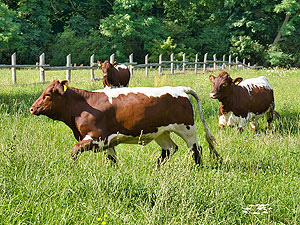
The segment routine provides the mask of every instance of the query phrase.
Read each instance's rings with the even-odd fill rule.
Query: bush
[[[265,58],[268,63],[273,67],[290,67],[293,63],[294,60],[292,55],[285,53],[277,46],[274,47],[269,49],[269,50]]]

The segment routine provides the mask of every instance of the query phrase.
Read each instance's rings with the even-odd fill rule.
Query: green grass
[[[282,116],[281,121],[274,121],[272,129],[267,129],[266,119],[260,119],[260,130],[256,133],[251,132],[249,126],[241,134],[235,129],[218,130],[218,101],[209,98],[209,92],[213,89],[207,75],[180,74],[158,77],[154,71],[145,79],[143,71],[136,71],[129,86],[190,86],[199,94],[207,122],[217,141],[216,147],[224,160],[223,166],[218,166],[210,157],[202,126],[197,113],[198,139],[204,150],[204,168],[195,167],[191,154],[182,140],[174,135],[174,140],[179,146],[179,151],[159,169],[156,169],[156,161],[160,154],[160,149],[154,142],[144,147],[137,145],[119,145],[116,149],[119,161],[118,166],[111,166],[102,153],[84,152],[75,163],[70,158],[70,150],[76,142],[70,129],[64,124],[42,116],[38,117],[30,115],[29,108],[48,84],[27,84],[39,81],[39,73],[35,70],[18,70],[18,85],[11,85],[10,70],[0,70],[0,144],[0,224],[100,224],[104,221],[108,224],[300,224],[300,117],[299,113],[300,97],[300,70],[233,70],[228,72],[234,77],[241,76],[245,78],[266,76],[274,89],[276,109]],[[72,86],[89,90],[99,89],[103,85],[99,82],[89,82],[89,72],[77,71],[72,74]],[[263,215],[244,213],[246,206],[267,203],[268,213]],[[61,80],[65,78],[65,72],[46,72],[46,80],[57,78]],[[96,71],[98,78],[101,72]]]

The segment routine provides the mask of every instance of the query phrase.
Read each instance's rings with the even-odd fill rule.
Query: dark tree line
[[[118,61],[128,61],[128,55],[134,53],[135,61],[142,62],[146,54],[150,53],[150,60],[157,60],[160,53],[167,59],[172,52],[178,59],[184,53],[193,60],[195,53],[203,54],[208,52],[210,57],[215,53],[220,58],[225,54],[231,54],[246,59],[252,63],[268,66],[279,66],[283,67],[300,66],[300,2],[292,0],[0,0],[0,63],[10,63],[12,53],[17,51],[18,63],[32,63],[37,61],[40,54],[45,52],[47,63],[54,65],[64,65],[66,61],[66,54],[72,54],[72,62],[88,64],[90,55],[95,54],[96,59],[106,60],[114,52]]]

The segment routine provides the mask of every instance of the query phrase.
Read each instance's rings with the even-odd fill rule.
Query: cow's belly
[[[219,117],[219,127],[229,126],[233,127],[236,126],[240,128],[244,128],[246,125],[248,121],[252,121],[256,120],[265,114],[263,113],[258,115],[254,113],[250,112],[248,113],[246,117],[238,116],[236,116],[233,112],[229,112],[229,113],[224,114]]]
[[[94,144],[98,144],[100,148],[104,150],[111,147],[117,146],[117,145],[122,143],[127,144],[137,144],[146,145],[161,135],[166,132],[174,132],[176,133],[181,130],[188,129],[190,129],[186,127],[193,127],[193,125],[177,124],[168,124],[170,125],[158,127],[156,132],[150,133],[148,133],[144,134],[141,130],[141,134],[138,136],[133,136],[120,133],[115,133],[108,136],[107,141],[92,140]],[[87,139],[92,139],[91,137],[87,135],[88,137],[84,138]]]

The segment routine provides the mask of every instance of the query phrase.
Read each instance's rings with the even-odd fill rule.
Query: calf
[[[116,155],[114,147],[121,143],[132,143],[145,145],[153,140],[162,148],[162,152],[157,164],[159,165],[163,162],[165,158],[170,156],[176,152],[178,148],[169,136],[172,131],[184,139],[187,145],[193,152],[195,163],[202,164],[202,149],[197,140],[196,127],[194,117],[194,111],[188,94],[190,94],[197,100],[200,117],[205,129],[206,138],[210,149],[219,159],[219,155],[214,147],[213,141],[214,139],[203,117],[199,96],[191,89],[187,87],[131,88],[104,89],[92,92],[80,89],[69,87],[67,81],[60,82],[55,80],[46,88],[42,94],[30,108],[30,112],[34,115],[46,115],[52,119],[62,121],[72,129],[74,135],[78,142],[71,150],[71,155],[74,160],[79,153],[92,149],[96,152],[105,150],[111,160],[116,161]]]
[[[104,88],[107,87],[127,87],[130,79],[130,73],[128,68],[124,65],[119,65],[115,62],[112,64],[108,61],[107,60],[103,63],[102,64],[99,60],[97,65],[102,67],[103,75],[103,84]]]
[[[230,126],[237,126],[241,131],[245,127],[248,121],[250,121],[250,126],[252,130],[256,130],[259,128],[259,124],[257,120],[260,116],[266,114],[269,127],[273,119],[273,114],[280,115],[274,111],[275,106],[274,101],[273,91],[266,77],[261,76],[261,77],[244,80],[240,77],[232,79],[227,72],[222,72],[216,77],[212,75],[209,76],[210,81],[213,83],[214,87],[209,96],[214,99],[218,99],[220,103],[220,110],[219,127]]]

